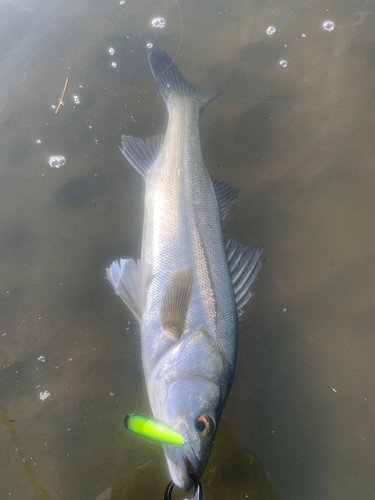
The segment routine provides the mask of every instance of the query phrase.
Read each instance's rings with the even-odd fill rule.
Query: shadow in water
[[[242,498],[247,498],[251,500],[282,500],[283,498],[271,477],[263,468],[261,462],[251,453],[240,445],[235,436],[225,421],[221,420],[211,458],[204,474],[201,480],[203,488],[205,500],[230,500]],[[169,478],[166,474],[166,466],[162,475],[161,470],[165,461],[162,447],[147,443],[145,453],[136,459],[129,468],[120,475],[107,490],[97,496],[96,500],[123,500],[128,499],[139,500],[147,498],[162,499]],[[184,492],[175,489],[173,499],[192,498]]]
[[[27,475],[33,492],[37,500],[49,500],[50,497],[42,484],[38,478],[31,458],[27,459],[27,455],[26,451],[22,447],[20,438],[15,429],[10,418],[0,401],[0,421],[8,432],[8,433],[17,453],[22,460],[23,465],[25,471]]]

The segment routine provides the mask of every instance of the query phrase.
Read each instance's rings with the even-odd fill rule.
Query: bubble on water
[[[36,141],[37,144],[41,144],[41,140],[39,139],[37,140]]]
[[[328,31],[333,31],[335,27],[335,23],[333,21],[327,20],[323,22],[323,29],[324,29]]]
[[[66,159],[65,157],[61,156],[53,156],[49,158],[48,162],[51,168],[59,168],[64,165],[65,165]]]
[[[146,46],[147,46],[148,49],[151,49],[153,46],[154,45],[150,42],[148,42]]]
[[[74,104],[78,105],[79,103],[80,105],[80,100],[78,95],[73,95],[73,100]]]
[[[117,67],[117,63],[116,62],[112,62],[111,65],[114,69],[115,68]]]
[[[121,0],[119,3],[119,5],[124,5],[125,4],[125,0]]]
[[[162,17],[157,17],[152,20],[152,25],[154,28],[158,28],[163,29],[166,25],[166,19]]]
[[[285,60],[281,60],[279,63],[280,66],[284,68],[288,67],[288,62]]]
[[[302,33],[302,37],[306,37],[306,34],[304,33]]]
[[[47,391],[44,391],[39,394],[39,399],[43,401],[44,401],[49,397],[52,395]]]
[[[42,355],[38,357],[37,360],[41,362],[45,362],[45,357]]]
[[[269,26],[266,31],[267,35],[272,35],[276,32],[276,28],[273,26]]]
[[[113,55],[115,53],[115,49],[112,47],[110,47],[108,51],[110,55]]]

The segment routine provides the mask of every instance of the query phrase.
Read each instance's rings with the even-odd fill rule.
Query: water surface
[[[104,279],[105,268],[114,258],[140,256],[144,185],[142,179],[124,160],[118,148],[121,133],[147,138],[166,129],[166,110],[147,64],[148,45],[168,51],[188,80],[209,88],[225,87],[227,91],[206,110],[201,120],[202,146],[211,175],[241,187],[241,194],[225,220],[225,233],[244,243],[266,246],[267,260],[254,286],[259,290],[241,324],[236,379],[225,409],[220,441],[204,478],[207,499],[284,498],[290,500],[369,500],[375,498],[374,460],[375,376],[374,247],[375,5],[368,1],[202,1],[110,1],[3,0],[0,4],[0,258],[0,444],[0,498],[56,500],[117,500],[130,498],[160,498],[169,477],[159,449],[129,435],[122,427],[124,414],[137,410],[147,411],[141,367],[138,325]],[[50,156],[65,156],[65,165],[52,169],[48,163]],[[152,19],[162,17],[167,21],[165,28],[153,28]],[[64,105],[54,114],[67,78]],[[325,21],[333,21],[334,30],[322,29]]]

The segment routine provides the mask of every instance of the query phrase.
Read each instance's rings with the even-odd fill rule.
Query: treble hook
[[[203,491],[202,486],[198,478],[192,474],[189,475],[192,480],[194,488],[194,500],[203,500]],[[164,500],[172,500],[172,491],[175,485],[172,480],[170,481],[167,486],[164,495]]]

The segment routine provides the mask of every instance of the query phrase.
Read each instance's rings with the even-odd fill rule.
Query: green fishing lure
[[[132,432],[161,443],[179,446],[183,446],[185,442],[184,437],[171,427],[155,419],[136,414],[129,414],[125,417],[124,424],[125,428]]]

